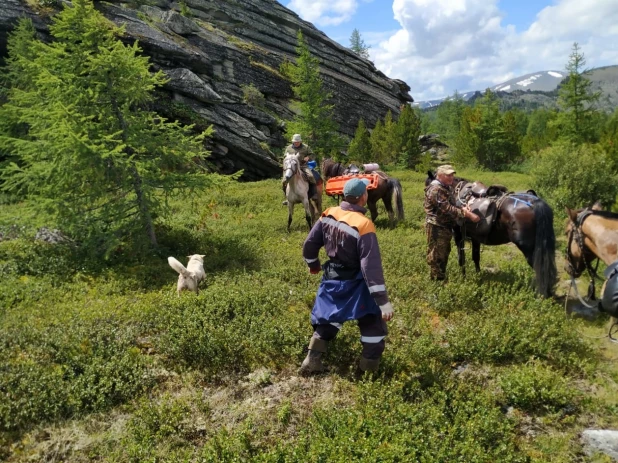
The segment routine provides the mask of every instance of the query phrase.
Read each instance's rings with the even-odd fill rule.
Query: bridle
[[[600,259],[588,249],[585,247],[584,238],[582,227],[584,220],[594,212],[590,209],[586,208],[579,213],[568,234],[568,240],[566,252],[566,260],[570,268],[571,280],[571,288],[573,288],[580,302],[586,307],[592,309],[600,309],[597,305],[589,305],[579,294],[575,280],[576,269],[574,256],[570,252],[572,242],[575,240],[580,249],[582,259],[590,277],[590,282],[588,290],[588,300],[595,300],[595,278],[603,281],[605,280],[598,275],[597,271]],[[614,343],[618,343],[618,339],[614,336],[618,331],[618,320],[610,326],[608,333],[609,340]],[[588,254],[593,254],[593,258],[589,260],[586,256]],[[593,269],[592,263],[596,258],[596,264]],[[565,299],[565,310],[568,297],[568,293]]]
[[[574,240],[576,242],[580,250],[585,269],[588,273],[590,277],[590,282],[588,290],[588,300],[595,300],[595,278],[603,281],[604,279],[599,276],[597,272],[599,262],[599,258],[595,255],[585,246],[582,228],[584,222],[586,218],[593,214],[592,209],[586,208],[579,213],[568,233],[566,252],[566,261],[570,269],[569,273],[571,277],[571,287],[573,287],[578,298],[583,305],[589,308],[595,308],[584,301],[577,289],[575,282],[576,274],[583,272],[578,272],[575,259],[571,252],[571,246]],[[587,254],[591,254],[594,256],[591,260],[587,258]],[[592,264],[596,259],[596,264],[594,268]]]
[[[296,175],[300,170],[299,168],[299,164],[295,156],[293,155],[291,156],[286,156],[286,158],[284,158],[283,165],[284,171],[291,170],[292,174],[292,176]]]

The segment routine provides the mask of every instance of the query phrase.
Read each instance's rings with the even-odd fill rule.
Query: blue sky
[[[279,0],[285,5],[342,45],[349,46],[349,38],[353,29],[358,29],[365,43],[370,46],[371,59],[377,67],[390,77],[402,79],[411,87],[411,95],[418,101],[451,95],[456,91],[482,90],[521,75],[544,70],[563,71],[574,41],[578,42],[585,55],[588,67],[618,64],[618,0],[376,0]]]

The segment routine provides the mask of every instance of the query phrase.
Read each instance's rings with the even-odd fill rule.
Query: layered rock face
[[[288,141],[284,139],[285,121],[294,117],[293,93],[288,80],[278,72],[282,62],[296,60],[297,31],[301,29],[312,54],[318,58],[325,90],[333,94],[330,103],[335,105],[335,118],[342,133],[351,137],[361,116],[370,128],[390,110],[397,116],[401,105],[412,101],[407,84],[399,80],[389,79],[371,63],[338,44],[274,0],[187,0],[179,3],[166,0],[154,0],[136,3],[121,3],[115,1],[95,4],[104,15],[118,25],[124,25],[126,34],[123,40],[132,43],[137,39],[145,54],[151,57],[153,68],[163,70],[170,79],[157,98],[158,109],[169,115],[183,116],[198,125],[212,124],[216,132],[208,147],[213,152],[209,160],[221,173],[232,173],[244,168],[243,179],[252,180],[280,175],[282,151]],[[6,54],[6,37],[20,16],[32,17],[36,27],[45,38],[49,20],[42,9],[34,9],[24,0],[0,0],[0,53]],[[247,97],[251,84],[265,97],[256,92],[259,102]]]

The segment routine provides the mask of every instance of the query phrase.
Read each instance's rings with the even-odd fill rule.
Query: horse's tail
[[[533,202],[533,209],[535,217],[536,235],[535,240],[534,259],[533,266],[536,276],[537,289],[540,294],[546,297],[553,295],[557,277],[557,270],[555,260],[555,243],[556,243],[553,225],[553,211],[545,201],[539,199]]]
[[[400,183],[397,179],[393,178],[389,178],[387,184],[387,190],[386,194],[393,195],[391,196],[394,200],[395,207],[397,220],[400,221],[404,219],[404,214],[402,192],[402,187]]]

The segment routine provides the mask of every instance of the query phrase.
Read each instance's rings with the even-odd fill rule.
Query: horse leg
[[[313,210],[313,206],[311,205],[311,201],[307,198],[305,196],[305,201],[304,199],[303,204],[305,211],[305,216],[309,229],[310,231],[313,225],[312,220],[314,215]]]
[[[314,224],[319,218],[322,212],[323,187],[323,184],[318,185],[317,194],[314,201],[315,215],[313,220]]]
[[[294,203],[290,200],[288,200],[288,220],[287,231],[289,234],[292,221],[294,207]]]
[[[367,206],[370,211],[371,215],[371,219],[374,223],[378,215],[376,204],[375,200],[367,203]]]
[[[480,242],[477,241],[473,239],[471,239],[472,245],[472,258],[477,272],[480,272]]]
[[[464,248],[465,244],[461,228],[457,227],[453,229],[454,238],[456,246],[458,257],[458,263],[463,274],[465,277],[465,253]]]
[[[388,214],[389,218],[389,222],[391,225],[394,224],[395,220],[394,213],[392,205],[392,197],[388,193],[384,195],[382,199]]]

